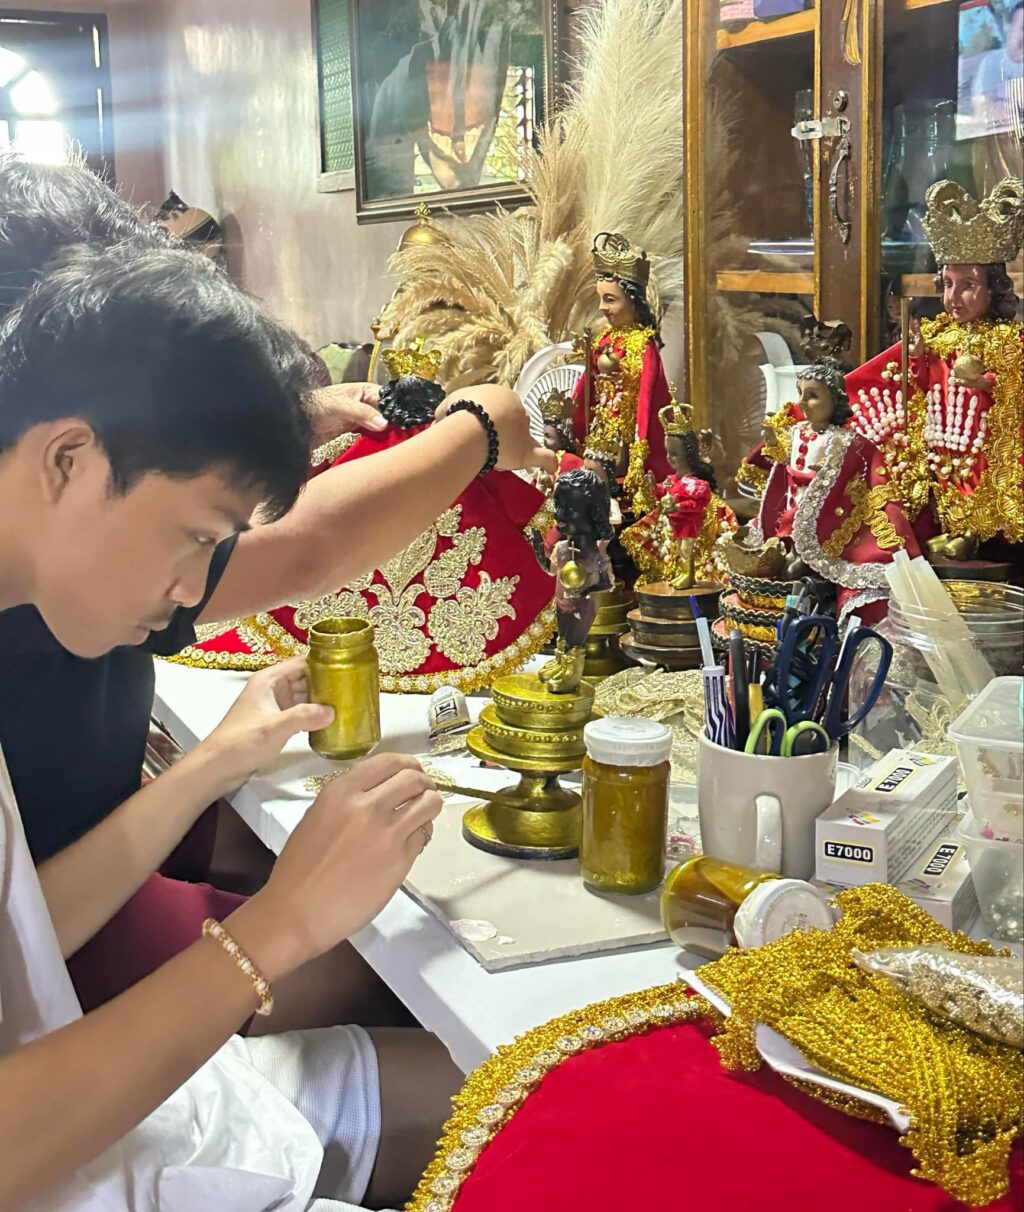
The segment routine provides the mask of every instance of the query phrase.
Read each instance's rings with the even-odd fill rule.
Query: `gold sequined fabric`
[[[702,978],[728,1000],[732,1015],[714,1041],[727,1068],[754,1070],[761,1064],[754,1040],[759,1021],[779,1032],[826,1074],[893,1100],[909,1115],[910,1127],[902,1142],[915,1154],[915,1174],[943,1187],[954,1198],[978,1207],[993,1202],[1008,1190],[1007,1161],[1011,1144],[1024,1125],[1024,1056],[1019,1050],[984,1038],[952,1022],[937,1019],[925,1005],[881,975],[864,972],[853,963],[852,951],[868,952],[884,947],[936,944],[964,955],[993,955],[990,945],[944,929],[908,898],[888,885],[873,884],[839,893],[835,901],[843,916],[831,931],[801,931],[752,951],[734,950],[701,970]]]
[[[933,483],[940,526],[945,532],[955,535],[973,534],[983,541],[1000,534],[1013,543],[1024,541],[1024,494],[1021,489],[1021,460],[1024,455],[1024,349],[1021,323],[983,319],[961,324],[942,314],[932,321],[922,320],[921,330],[927,350],[948,361],[962,355],[974,355],[995,378],[991,406],[987,412],[988,430],[983,450],[987,465],[973,490],[965,494],[951,481]],[[913,407],[923,415],[925,407],[924,393],[918,390]]]

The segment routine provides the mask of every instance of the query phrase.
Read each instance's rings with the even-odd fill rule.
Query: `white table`
[[[473,1069],[502,1044],[531,1027],[591,1002],[676,979],[693,960],[668,943],[626,951],[581,957],[488,974],[455,939],[445,925],[401,890],[377,917],[351,940],[359,952],[426,1028],[440,1037],[464,1072]],[[280,758],[232,797],[234,808],[273,853],[279,853],[314,796],[302,786],[307,776],[327,773],[336,768],[310,751],[304,736],[293,738]],[[184,750],[190,749],[216,726],[241,689],[246,674],[194,669],[157,661],[155,716]],[[382,749],[423,754],[428,749],[425,696],[383,695],[382,700]],[[464,767],[472,784],[499,786],[509,775],[471,768],[468,757]],[[487,700],[485,696],[469,700],[474,717]]]

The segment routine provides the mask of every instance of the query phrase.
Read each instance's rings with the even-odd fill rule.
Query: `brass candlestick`
[[[470,752],[482,760],[493,762],[521,775],[518,785],[487,795],[485,802],[468,809],[463,818],[463,836],[471,844],[490,853],[521,859],[558,859],[575,857],[578,853],[582,825],[580,796],[560,784],[557,776],[579,769],[585,752],[582,734],[585,723],[593,717],[594,688],[584,681],[574,693],[552,694],[534,674],[517,674],[498,679],[492,687],[492,703],[482,711],[479,725],[470,732],[466,741]]]

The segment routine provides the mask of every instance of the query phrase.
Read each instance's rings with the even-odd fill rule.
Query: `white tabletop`
[[[457,1064],[468,1073],[497,1048],[531,1027],[594,1001],[676,979],[692,961],[670,944],[548,962],[515,970],[489,973],[459,944],[446,926],[401,890],[371,924],[351,939],[355,947],[424,1026],[445,1042]],[[302,785],[307,776],[328,773],[337,767],[312,753],[304,736],[293,738],[279,759],[232,797],[236,810],[268,847],[278,854],[314,796]],[[154,714],[184,750],[190,749],[216,726],[238,693],[247,675],[213,670],[199,670],[158,661]],[[382,749],[423,754],[428,750],[425,696],[382,695]],[[466,758],[437,760],[454,774],[460,760],[470,777],[460,780],[482,786],[498,786],[510,779],[506,773],[479,770]],[[474,717],[487,698],[469,700]]]

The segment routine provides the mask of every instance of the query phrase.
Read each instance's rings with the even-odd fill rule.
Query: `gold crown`
[[[384,351],[381,356],[386,365],[390,379],[396,379],[406,375],[414,375],[431,381],[435,380],[441,367],[442,355],[439,350],[424,350],[424,338],[418,336],[407,348]]]
[[[945,180],[933,184],[926,193],[926,214],[922,224],[938,265],[1007,262],[1013,261],[1024,237],[1024,181],[1018,177],[1005,177],[980,204],[956,182]]]
[[[557,423],[567,420],[572,416],[575,409],[575,402],[572,396],[560,389],[553,389],[540,398],[538,405],[542,420],[546,423]]]
[[[672,403],[658,410],[658,417],[666,434],[679,435],[692,431],[693,406],[687,403],[681,403],[673,399]]]
[[[595,236],[592,253],[594,270],[598,277],[614,277],[633,282],[642,287],[647,287],[650,271],[650,263],[643,248],[631,244],[627,238],[617,233],[603,232]]]

